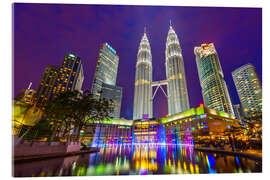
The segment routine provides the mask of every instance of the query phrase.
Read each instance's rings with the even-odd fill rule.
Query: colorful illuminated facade
[[[142,119],[144,115],[148,115],[149,118],[153,117],[152,116],[152,85],[151,87],[152,79],[152,58],[150,45],[147,36],[145,32],[144,33],[140,43],[137,55],[136,71],[135,84],[134,104],[133,115],[133,120]]]
[[[211,109],[214,109],[232,114],[234,114],[232,105],[230,97],[223,73],[218,56],[217,52],[213,43],[208,44],[201,44],[201,46],[194,48],[194,54],[195,52],[197,66],[202,92],[204,104]]]
[[[160,119],[158,119],[152,118],[154,119],[136,120],[134,121],[133,126],[133,143],[138,144],[154,143],[156,144],[160,143],[160,139],[162,139],[160,130],[162,129],[162,124],[160,123]]]
[[[186,80],[184,64],[182,53],[182,51],[177,35],[174,30],[172,26],[170,26],[170,27],[167,38],[165,55],[166,57],[166,75],[168,83],[167,87],[168,97],[168,114],[171,115],[188,110],[190,108],[189,105],[189,100],[186,82]]]
[[[257,113],[261,113],[262,111],[262,88],[261,83],[256,72],[255,67],[251,64],[247,64],[245,65],[244,65],[232,72],[234,83],[236,87],[239,98],[245,114],[247,116],[255,115]]]
[[[170,116],[163,118],[154,118],[129,121],[131,120],[120,120],[112,119],[104,122],[98,126],[98,129],[95,133],[94,144],[111,144],[109,143],[117,144],[127,142],[131,145],[140,145],[146,144],[159,145],[172,144],[193,145],[200,141],[209,141],[215,139],[228,139],[228,136],[223,133],[230,127],[240,127],[240,120],[235,119],[234,115],[220,111],[214,110],[201,105],[200,107],[190,109],[186,111]]]
[[[229,138],[224,135],[224,131],[228,128],[232,127],[232,126],[236,127],[240,127],[240,121],[235,119],[234,120],[234,115],[215,110],[203,106],[199,106],[201,107],[191,109],[182,113],[177,114],[173,116],[168,117],[161,120],[164,124],[166,131],[166,142],[174,144],[192,144],[197,142],[201,140],[208,140],[218,138]]]
[[[125,143],[130,144],[132,143],[132,123],[134,123],[130,120],[122,119],[105,119],[104,121],[100,122],[92,122],[88,124],[81,134],[81,141],[86,144],[90,145],[94,147],[106,145],[120,145]]]
[[[119,61],[119,58],[115,50],[107,43],[103,43],[100,49],[100,50],[94,78],[91,91],[94,97],[97,98],[105,98],[113,100],[114,104],[114,110],[112,114],[112,117],[117,119],[120,118],[121,105],[122,97],[122,88],[117,86],[116,85],[117,74]]]

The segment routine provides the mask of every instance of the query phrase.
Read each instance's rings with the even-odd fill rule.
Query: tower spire
[[[144,28],[144,32],[146,35],[146,25]]]
[[[32,83],[31,81],[28,87],[28,89],[30,89],[32,85]]]
[[[172,26],[171,19],[170,20],[170,28]]]

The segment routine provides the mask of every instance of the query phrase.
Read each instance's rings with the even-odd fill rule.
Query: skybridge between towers
[[[152,88],[153,87],[157,87],[156,88],[152,97],[152,101],[153,100],[159,88],[161,89],[163,93],[166,97],[167,99],[168,97],[168,96],[164,89],[162,87],[163,85],[167,86],[168,84],[168,80],[162,80],[160,81],[156,81],[151,83]]]

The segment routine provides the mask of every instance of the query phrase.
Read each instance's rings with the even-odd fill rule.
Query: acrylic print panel
[[[262,72],[262,8],[252,8],[153,6],[60,4],[44,4],[14,3],[13,8],[14,65],[13,108],[12,122],[13,142],[13,177],[58,176],[142,175],[157,174],[199,174],[222,173],[245,173],[262,172],[262,90],[261,86]]]

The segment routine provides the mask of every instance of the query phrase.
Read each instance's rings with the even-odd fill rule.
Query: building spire
[[[170,20],[170,28],[172,26],[171,19]]]
[[[32,85],[32,83],[31,81],[28,87],[28,89],[30,89]]]
[[[144,27],[144,34],[146,34],[146,27]]]

